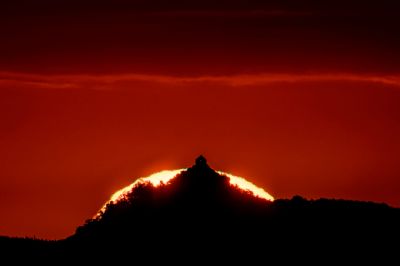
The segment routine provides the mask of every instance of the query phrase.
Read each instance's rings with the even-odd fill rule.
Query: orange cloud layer
[[[270,74],[266,73],[256,74],[245,74],[226,76],[175,76],[159,75],[139,74],[133,73],[129,74],[101,75],[45,75],[21,73],[0,72],[0,86],[10,86],[51,89],[77,89],[81,88],[92,89],[107,89],[114,88],[114,85],[133,83],[157,83],[173,85],[184,85],[202,83],[215,83],[228,86],[244,86],[259,85],[271,83],[319,82],[330,82],[334,81],[343,82],[355,82],[378,83],[391,86],[400,87],[400,75],[374,75],[343,73],[333,73],[291,74]]]

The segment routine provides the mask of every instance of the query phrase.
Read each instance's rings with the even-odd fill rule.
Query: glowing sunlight
[[[129,193],[136,185],[149,182],[154,186],[158,186],[162,183],[166,184],[169,181],[174,177],[181,172],[187,169],[180,169],[176,170],[166,170],[158,172],[146,177],[141,177],[131,184],[117,191],[111,196],[110,200],[105,203],[96,216],[98,216],[100,213],[105,211],[106,207],[106,205],[112,202],[118,202],[118,201],[123,199],[125,195]]]
[[[139,184],[150,182],[154,186],[159,186],[161,183],[166,184],[177,175],[181,172],[187,169],[179,169],[177,170],[166,170],[155,173],[147,177],[141,177],[131,184],[117,191],[111,196],[110,200],[106,202],[100,210],[94,217],[98,217],[101,213],[105,211],[107,204],[117,202],[123,199],[133,188]],[[262,188],[258,187],[252,183],[241,177],[220,171],[217,171],[218,174],[224,175],[228,177],[231,185],[236,186],[241,189],[247,191],[251,192],[255,196],[270,201],[274,201],[274,198]]]
[[[243,190],[248,191],[250,191],[255,196],[266,199],[266,200],[273,201],[274,199],[273,197],[262,188],[258,187],[252,183],[243,178],[244,177],[235,176],[231,174],[220,171],[216,171],[222,175],[226,175],[230,180],[230,184],[238,187]]]

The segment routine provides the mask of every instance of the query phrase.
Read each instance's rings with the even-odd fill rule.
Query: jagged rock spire
[[[196,158],[195,162],[195,166],[201,168],[206,168],[210,167],[208,166],[206,158],[202,155],[200,155],[200,156]]]

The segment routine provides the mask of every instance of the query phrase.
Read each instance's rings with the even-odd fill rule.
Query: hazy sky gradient
[[[359,1],[326,1],[322,4],[314,1],[229,1],[189,1],[100,1],[84,4],[74,1],[36,1],[30,4],[25,1],[2,1],[0,5],[0,120],[0,235],[36,236],[50,238],[66,237],[96,212],[114,191],[132,182],[136,178],[161,170],[188,167],[199,154],[204,154],[213,168],[248,178],[277,198],[300,194],[308,198],[329,197],[386,202],[400,207],[400,160],[400,54],[399,9],[396,1],[381,1],[373,5]]]

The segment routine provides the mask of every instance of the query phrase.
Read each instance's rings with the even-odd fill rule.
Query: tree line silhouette
[[[46,241],[27,239],[0,238],[0,248],[10,256],[14,254],[31,254],[32,258],[38,258],[50,260],[72,260],[84,257],[93,261],[109,258],[131,261],[145,256],[150,262],[155,256],[171,262],[184,258],[182,254],[195,258],[207,258],[216,257],[226,261],[238,257],[265,259],[282,253],[306,255],[310,252],[318,252],[332,258],[337,258],[345,255],[365,259],[371,256],[390,253],[399,237],[400,210],[387,205],[378,203],[327,199],[307,200],[297,195],[291,199],[281,199],[269,202],[230,184],[229,178],[216,172],[208,166],[204,157],[198,157],[195,165],[179,174],[166,184],[155,187],[150,183],[139,184],[121,200],[115,203],[110,202],[99,216],[89,220],[77,229],[75,234],[65,239],[57,241]]]

